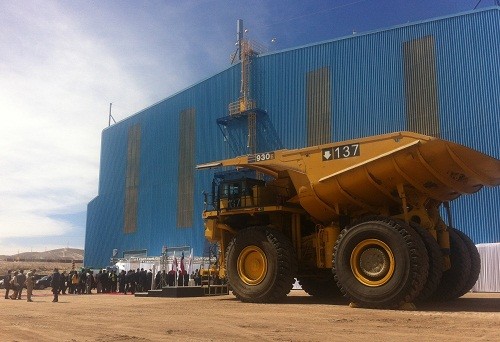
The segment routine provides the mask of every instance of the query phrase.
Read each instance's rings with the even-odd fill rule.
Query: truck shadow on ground
[[[435,302],[417,303],[417,311],[428,311],[451,312],[456,312],[460,311],[467,312],[500,312],[500,298],[460,298],[455,300],[446,302]]]
[[[412,311],[431,312],[476,312],[480,313],[489,312],[500,312],[500,298],[460,298],[455,300],[446,302],[434,302],[416,303],[416,309]],[[283,305],[293,304],[296,305],[332,305],[347,306],[349,305],[349,301],[343,297],[328,299],[311,296],[288,296],[281,302],[278,304]],[[229,296],[224,300],[239,301],[234,296]],[[358,308],[362,310],[364,308]]]
[[[275,304],[283,305],[287,305],[291,304],[298,305],[312,305],[316,304],[321,305],[349,305],[349,301],[343,297],[337,298],[322,298],[311,296],[304,295],[306,296],[288,296],[284,300]],[[235,301],[239,301],[238,299],[231,295],[228,297],[224,298],[224,300]],[[262,304],[265,305],[267,304]]]

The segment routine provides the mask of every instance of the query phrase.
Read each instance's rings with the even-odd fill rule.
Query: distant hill
[[[84,249],[68,248],[63,248],[42,252],[27,252],[16,254],[9,256],[4,255],[0,256],[0,259],[5,260],[11,260],[34,261],[41,261],[45,260],[49,261],[70,260],[74,260],[76,261],[83,260],[84,253]]]

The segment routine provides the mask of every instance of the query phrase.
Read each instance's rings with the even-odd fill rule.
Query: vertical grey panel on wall
[[[317,145],[330,142],[332,138],[331,129],[331,102],[330,75],[329,68],[325,67],[307,73],[306,115],[307,119],[307,146]]]
[[[404,64],[407,125],[408,130],[432,136],[439,137],[440,131],[437,85],[436,63],[435,50],[435,41],[433,36],[427,36],[422,38],[403,43]]]
[[[125,191],[125,206],[124,233],[134,233],[137,229],[138,194],[139,182],[140,149],[141,135],[141,128],[139,124],[135,124],[129,128],[128,133],[127,160]]]
[[[193,227],[194,201],[194,181],[195,159],[195,109],[190,108],[180,112],[179,129],[179,161],[178,170],[177,223],[177,227],[182,228]]]

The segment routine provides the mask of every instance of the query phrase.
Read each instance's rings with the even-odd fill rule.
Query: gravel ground
[[[52,303],[52,295],[49,290],[37,290],[33,302],[28,304],[23,293],[23,300],[2,300],[0,315],[0,341],[163,341],[167,340],[184,341],[263,341],[431,341],[443,340],[458,341],[500,341],[500,293],[470,293],[453,302],[421,305],[414,311],[378,310],[352,308],[344,301],[322,301],[308,295],[301,290],[293,290],[282,304],[257,304],[241,303],[231,295],[212,297],[188,298],[141,298],[130,295],[112,294],[70,295],[60,296],[59,303]]]

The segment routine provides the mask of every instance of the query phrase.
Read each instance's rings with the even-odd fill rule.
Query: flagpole
[[[176,262],[175,251],[174,249],[173,259],[173,263],[172,267],[174,271],[174,287],[177,287],[177,267]]]
[[[188,267],[189,279],[191,279],[192,269],[192,264],[193,252],[193,248],[191,248],[190,253],[189,262]]]

